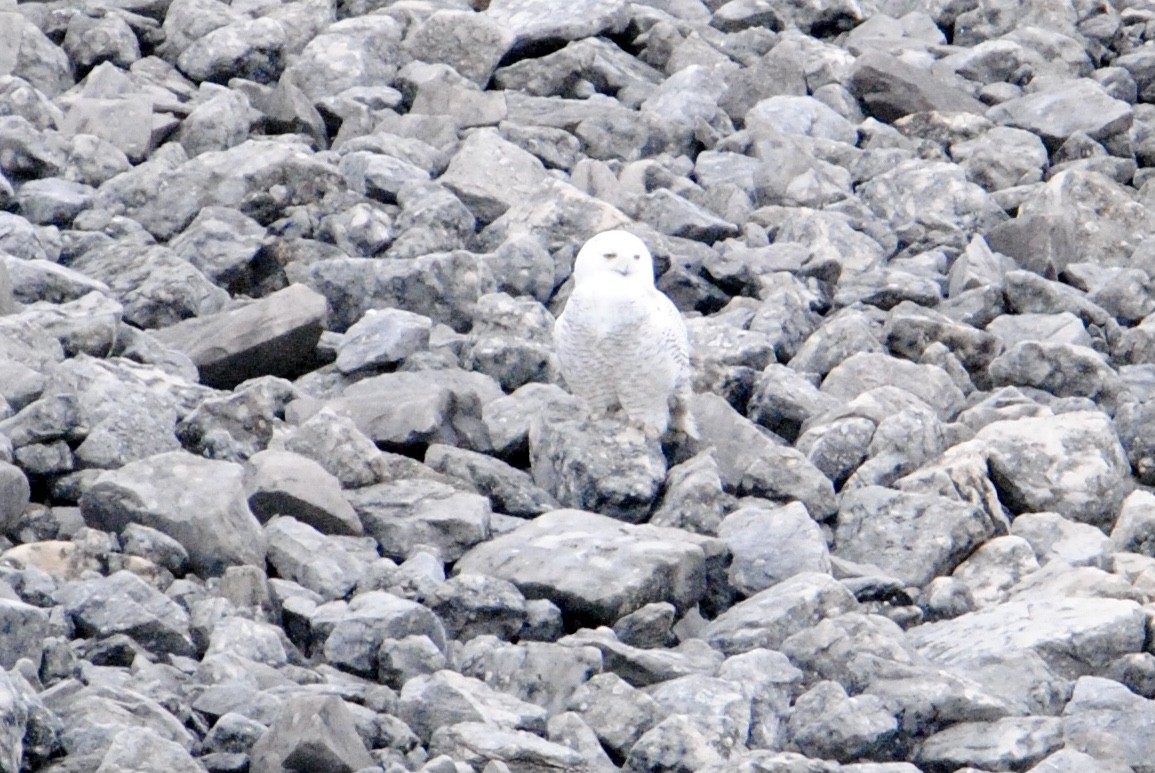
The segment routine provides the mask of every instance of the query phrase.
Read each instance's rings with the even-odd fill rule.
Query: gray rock
[[[289,451],[264,450],[254,454],[247,462],[245,485],[250,509],[258,519],[264,522],[276,515],[288,515],[327,534],[361,535],[364,531],[357,515],[342,495],[339,481],[314,461]]]
[[[466,722],[481,722],[505,731],[523,730],[540,733],[545,729],[547,713],[544,709],[494,689],[482,681],[444,669],[429,676],[417,676],[407,682],[401,690],[397,713],[422,739],[429,739],[436,731]]]
[[[664,713],[653,698],[630,685],[615,674],[597,674],[576,690],[570,701],[569,708],[579,716],[594,732],[603,746],[612,753],[623,758],[639,738],[662,719]]]
[[[318,463],[337,478],[343,488],[356,488],[383,481],[386,472],[384,457],[369,438],[360,432],[349,418],[338,415],[328,408],[323,408],[307,420],[295,427],[285,441],[285,449],[309,458]]]
[[[0,598],[0,621],[3,621],[0,638],[4,646],[3,655],[0,659],[0,667],[12,669],[20,658],[28,658],[38,662],[44,649],[44,638],[49,634],[49,616],[45,610],[13,598]]]
[[[1111,540],[1099,528],[1069,520],[1056,513],[1045,512],[1019,514],[1011,523],[1011,534],[1024,538],[1029,542],[1039,563],[1044,565],[1053,560],[1062,561],[1072,566],[1092,566],[1104,569],[1108,568],[1110,554],[1115,548]],[[1116,527],[1122,522],[1128,510],[1127,503],[1133,497],[1142,497],[1142,492],[1133,492],[1124,501]]]
[[[614,634],[622,642],[630,646],[640,648],[657,648],[672,645],[673,635],[672,628],[676,615],[676,609],[667,602],[655,602],[642,607],[616,621],[613,627]]]
[[[485,12],[488,18],[509,30],[514,35],[509,53],[523,52],[544,41],[574,40],[624,31],[628,20],[625,5],[617,0],[584,0],[578,3],[551,2],[546,5],[527,3],[527,0],[499,0],[490,4]]]
[[[92,134],[75,134],[70,138],[66,168],[63,173],[66,179],[97,187],[113,177],[130,169],[131,164],[125,152],[108,140]]]
[[[531,421],[528,434],[531,472],[535,484],[565,506],[602,513],[629,523],[638,523],[646,520],[666,473],[665,459],[658,444],[650,442],[616,418],[594,420],[583,417],[576,407],[550,405]]]
[[[242,564],[263,565],[265,558],[265,540],[258,523],[249,510],[242,485],[243,469],[237,464],[202,459],[182,451],[174,451],[130,463],[119,469],[101,473],[81,498],[81,509],[87,523],[117,532],[133,521],[155,528],[180,542],[188,551],[192,569],[202,576],[220,575],[226,566]]]
[[[5,255],[0,257],[0,261],[9,276],[10,286],[14,299],[23,303],[33,303],[39,301],[58,303],[76,300],[93,291],[109,293],[109,288],[102,282],[91,279],[78,271],[44,260],[24,260]],[[18,310],[14,305],[5,313],[13,314]]]
[[[124,309],[120,304],[96,290],[77,299],[58,304],[39,302],[29,304],[20,312],[20,316],[29,320],[59,340],[66,354],[70,356],[83,353],[98,357],[107,356],[113,349]]]
[[[722,398],[707,394],[695,394],[690,407],[702,434],[702,442],[712,444],[721,480],[726,489],[740,495],[749,495],[777,501],[800,500],[813,518],[825,519],[836,510],[832,482],[800,452],[772,440],[751,422],[736,411]]]
[[[466,330],[471,322],[477,299],[490,289],[490,279],[480,259],[472,253],[457,251],[434,253],[411,259],[381,260],[362,258],[336,258],[317,261],[302,272],[301,280],[323,294],[329,302],[330,326],[338,330],[345,330],[372,308],[397,308],[424,315],[460,331]]]
[[[410,558],[422,545],[435,547],[445,562],[457,561],[472,548],[490,537],[491,512],[488,500],[480,495],[461,492],[444,483],[432,480],[407,479],[368,486],[348,493],[348,498],[363,524],[365,532],[375,538],[385,556],[398,559]]]
[[[229,616],[215,622],[204,657],[208,659],[224,655],[238,657],[273,667],[285,666],[289,661],[286,637],[280,628],[272,624],[237,616]]]
[[[140,163],[159,143],[153,132],[153,116],[150,101],[139,96],[109,98],[83,96],[71,102],[67,110],[61,130],[64,135],[74,139],[81,136],[93,136],[110,144],[131,162]]]
[[[716,535],[718,527],[730,503],[729,495],[725,494],[718,466],[711,451],[705,451],[669,469],[664,486],[662,497],[652,513],[649,523],[658,526],[674,527],[709,536]]]
[[[424,635],[410,635],[397,639],[383,639],[377,654],[377,677],[380,682],[398,690],[411,679],[418,676],[432,674],[447,667],[446,658],[429,637]]]
[[[216,29],[195,40],[181,52],[176,63],[180,70],[194,81],[224,82],[230,77],[238,76],[261,83],[275,82],[281,73],[284,48],[287,42],[286,32],[281,23],[271,18],[264,18],[235,22]]]
[[[421,61],[448,64],[459,74],[471,80],[484,89],[502,57],[514,42],[511,31],[484,14],[446,9],[435,12],[418,25],[414,25],[405,37],[404,45],[411,56]]]
[[[724,759],[722,752],[724,748],[715,738],[707,722],[701,718],[677,713],[663,719],[640,737],[630,750],[626,758],[626,767],[631,770],[659,770],[689,773]]]
[[[531,771],[556,770],[589,771],[582,755],[567,746],[549,741],[529,732],[492,726],[489,722],[463,721],[440,727],[433,732],[429,742],[430,755],[445,754],[478,768],[502,764],[505,770],[529,773]]]
[[[106,637],[118,633],[127,634],[140,644],[156,654],[193,655],[194,647],[189,630],[189,616],[178,605],[131,572],[122,570],[101,579],[68,583],[57,590],[55,596],[83,636]]]
[[[185,749],[191,748],[195,738],[179,721],[156,701],[124,685],[114,687],[107,685],[84,685],[68,677],[40,695],[45,706],[60,719],[62,731],[60,740],[64,749],[69,755],[104,754],[119,734],[125,730],[146,729],[166,740],[175,742]]]
[[[1110,420],[1098,411],[1078,411],[1053,417],[1027,418],[990,424],[979,432],[975,441],[984,445],[993,480],[1006,487],[1003,497],[1012,512],[1032,512],[1053,511],[1073,520],[1106,528],[1115,522],[1121,503],[1130,490],[1128,482],[1129,466]],[[1055,486],[1049,481],[1063,481],[1065,485]],[[1024,444],[1024,438],[1031,438],[1029,445]]]
[[[992,362],[989,371],[992,380],[996,386],[1010,385],[1032,387],[1049,392],[1057,397],[1087,397],[1105,402],[1108,406],[1112,405],[1120,387],[1117,375],[1099,354],[1088,348],[1072,344],[1031,341],[1022,341],[1012,346]]]
[[[384,639],[399,639],[411,635],[425,635],[443,652],[447,641],[444,629],[438,618],[427,608],[415,602],[381,591],[371,591],[355,595],[339,618],[324,642],[324,653],[327,661],[353,673],[376,677],[378,652]]]
[[[223,387],[231,387],[247,379],[265,375],[289,375],[302,368],[311,356],[321,332],[321,322],[325,314],[324,298],[303,285],[292,285],[285,289],[241,307],[162,328],[154,333],[161,342],[187,354],[197,366],[203,383]]]
[[[202,769],[184,746],[172,740],[167,739],[148,727],[126,727],[118,730],[100,760],[100,769],[112,773],[134,773],[147,770],[152,766],[161,766],[176,773],[194,773]]]
[[[981,608],[1007,600],[1010,590],[1026,577],[1039,569],[1039,563],[1035,557],[1033,548],[1028,541],[1020,537],[1009,535],[991,538],[954,569],[952,576],[966,584],[977,607]]]
[[[614,765],[594,732],[576,713],[567,711],[551,716],[547,726],[549,740],[565,745],[581,754],[589,767],[597,769],[608,769]]]
[[[981,766],[985,768],[1027,768],[1063,746],[1062,722],[1057,717],[1010,717],[992,722],[963,722],[932,735],[923,742],[915,756],[919,764],[928,767],[946,766],[951,767]]]
[[[64,226],[70,223],[81,212],[91,205],[95,191],[91,186],[59,178],[43,178],[29,181],[20,186],[16,196],[16,200],[20,213],[31,222],[38,225],[53,225]]]
[[[5,461],[0,461],[0,533],[6,533],[14,526],[28,507],[30,500],[30,488],[28,480],[24,473],[17,467]],[[0,433],[10,436],[6,427],[0,425]]]
[[[247,138],[253,122],[253,112],[248,99],[243,92],[224,89],[205,82],[201,89],[202,98],[193,106],[191,112],[183,119],[177,133],[177,138],[190,158],[209,151],[222,151],[239,144]]]
[[[1104,139],[1125,131],[1130,127],[1133,118],[1130,106],[1109,96],[1098,83],[1087,79],[1077,79],[994,106],[987,116],[997,123],[1027,130],[1039,135],[1054,148],[1078,130],[1095,139]]]
[[[682,677],[694,675],[708,675],[714,672],[722,660],[719,654],[699,639],[691,639],[674,649],[644,649],[630,646],[617,640],[611,629],[603,626],[596,629],[581,629],[576,633],[559,640],[559,644],[595,647],[601,651],[604,671],[617,674],[631,684],[640,687],[651,686]]]
[[[799,502],[775,509],[753,506],[742,507],[726,516],[718,527],[717,536],[726,542],[733,557],[728,576],[730,584],[745,596],[751,596],[793,575],[805,572],[829,573],[830,569],[829,555],[822,531]]]
[[[346,549],[343,543],[290,516],[277,516],[267,523],[264,532],[268,543],[267,560],[279,577],[292,580],[317,593],[326,600],[340,599],[348,595],[368,569],[367,563],[357,555]]]
[[[565,643],[523,641],[516,645],[503,643],[491,636],[481,636],[467,643],[460,656],[462,673],[483,680],[496,689],[547,709],[552,718],[565,710],[575,692],[602,668],[602,654],[594,647]]]
[[[363,317],[350,327],[338,349],[336,365],[344,374],[401,362],[410,355],[427,349],[433,324],[428,317],[399,309],[369,309]]]
[[[838,682],[822,681],[797,698],[789,722],[789,727],[794,745],[808,756],[846,761],[884,754],[887,746],[893,742],[899,729],[897,720],[881,699],[873,695],[849,696]]]
[[[250,769],[255,773],[269,773],[291,767],[304,769],[321,768],[341,773],[348,773],[372,766],[373,761],[356,731],[353,716],[345,702],[336,695],[296,695],[288,698],[267,730],[252,747]]]
[[[448,636],[462,642],[481,635],[493,635],[506,640],[514,639],[520,631],[525,619],[525,598],[513,583],[484,575],[463,573],[456,575],[434,589],[424,601],[444,624]]]
[[[203,748],[206,753],[248,753],[254,744],[268,728],[263,724],[237,713],[230,712],[220,716],[206,735],[203,742]]]
[[[1048,161],[1046,148],[1039,137],[1025,130],[998,125],[976,138],[955,143],[950,148],[951,155],[966,171],[969,179],[989,191],[995,191],[1019,185],[1026,185],[1040,181]]]
[[[524,526],[474,548],[456,563],[456,572],[488,574],[514,583],[529,598],[550,598],[562,608],[564,613],[574,621],[608,624],[646,604],[666,600],[685,610],[705,594],[707,561],[721,554],[720,546],[715,540],[661,527],[624,525],[616,519],[576,510],[558,510],[539,516]]]
[[[431,444],[426,452],[425,463],[432,469],[463,482],[473,490],[488,497],[492,508],[497,512],[522,517],[532,517],[556,508],[558,504],[548,493],[536,485],[528,473],[510,466],[488,455],[440,444]]]
[[[1155,545],[1151,541],[1151,524],[1155,516],[1155,495],[1143,490],[1137,490],[1130,493],[1123,501],[1119,511],[1119,515],[1110,533],[1110,545],[1114,550],[1151,555],[1155,552]]]
[[[948,79],[937,77],[931,72],[916,67],[886,53],[877,51],[864,54],[856,59],[848,85],[850,92],[864,103],[868,112],[882,121],[889,123],[908,114],[928,111],[951,112],[966,112],[982,115],[986,107]]]
[[[495,129],[483,128],[470,133],[452,159],[440,182],[450,189],[467,206],[478,221],[483,224],[491,223],[503,214],[515,203],[532,195],[545,179],[547,174],[543,165],[533,155],[502,138]]]
[[[1074,771],[1083,771],[1087,773],[1124,773],[1131,767],[1111,759],[1098,759],[1088,754],[1068,747],[1064,747],[1043,759],[1037,764],[1029,769],[1029,773],[1074,773]]]
[[[776,649],[789,636],[825,618],[856,610],[859,604],[846,587],[827,575],[816,573],[802,573],[787,579],[737,604],[709,623],[702,634],[714,646],[728,655],[740,654],[761,647]]]
[[[187,228],[170,240],[169,247],[179,256],[189,262],[214,282],[227,289],[240,289],[250,283],[251,263],[261,246],[266,231],[256,221],[232,208],[208,206],[201,210]]]
[[[1130,731],[1148,721],[1152,710],[1152,701],[1139,696],[1112,680],[1089,676],[1081,678],[1076,682],[1070,701],[1064,710],[1063,723],[1064,738],[1070,739],[1090,755],[1105,763],[1128,765],[1134,769],[1143,767],[1145,757],[1150,751],[1150,744],[1141,734],[1135,735]]]
[[[833,554],[837,557],[874,564],[911,585],[925,585],[934,577],[950,571],[984,541],[996,533],[997,525],[981,508],[944,497],[895,491],[876,486],[867,486],[849,491],[841,500],[837,524],[835,529]]]
[[[350,189],[375,200],[390,204],[397,203],[397,198],[401,189],[410,184],[420,184],[429,180],[429,175],[427,171],[407,161],[391,156],[365,151],[349,151],[341,157],[339,168]]]
[[[407,258],[464,248],[472,237],[476,224],[474,217],[461,201],[444,187],[431,183],[409,182],[397,191],[397,199],[402,209],[395,222],[397,233],[387,252],[392,257]],[[441,169],[447,164],[434,161],[425,164]],[[550,278],[552,290],[552,262],[550,262]]]
[[[177,576],[183,576],[189,569],[189,558],[187,550],[177,541],[160,531],[137,523],[129,523],[123,530],[120,536],[124,553],[145,558],[167,569]]]
[[[288,382],[277,377],[260,377],[241,384],[231,392],[210,394],[199,401],[178,425],[177,432],[185,447],[208,458],[240,462],[268,447],[279,419],[283,416],[287,405],[301,394]]]
[[[984,656],[1000,657],[1009,641],[1014,641],[1014,648],[1036,652],[1057,674],[1075,676],[1094,670],[1120,655],[1138,651],[1137,639],[1141,626],[1137,617],[1138,608],[1133,601],[1112,599],[1050,598],[1033,601],[1015,600],[966,614],[953,619],[916,626],[908,631],[908,640],[922,654],[935,661],[949,665]]]
[[[165,247],[127,244],[119,240],[107,246],[88,251],[72,264],[72,268],[106,284],[124,308],[124,320],[139,327],[155,328],[174,324],[185,318],[218,312],[223,308],[228,298],[224,290],[212,284],[200,271]]]
[[[893,386],[909,391],[933,409],[943,421],[949,420],[962,408],[964,397],[944,370],[932,365],[921,365],[880,354],[860,353],[849,357],[827,375],[822,384],[822,392],[838,400],[849,401],[870,389],[882,386]]]

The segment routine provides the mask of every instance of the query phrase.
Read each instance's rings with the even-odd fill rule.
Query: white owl
[[[577,254],[573,272],[574,288],[554,328],[554,340],[563,376],[574,395],[586,403],[595,419],[608,414],[620,406],[632,424],[654,439],[669,428],[672,411],[674,427],[694,439],[698,434],[688,406],[691,391],[690,348],[686,325],[672,301],[654,286],[653,258],[642,240],[626,231],[616,230],[599,233],[587,241]]]

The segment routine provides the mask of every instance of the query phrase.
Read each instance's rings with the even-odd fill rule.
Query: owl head
[[[594,277],[609,278],[615,274],[630,282],[649,287],[654,287],[654,274],[653,259],[644,242],[636,236],[623,230],[612,230],[596,234],[584,244],[576,256],[573,274],[575,284],[580,284]]]

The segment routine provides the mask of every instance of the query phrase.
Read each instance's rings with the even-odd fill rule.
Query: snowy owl
[[[652,438],[662,435],[669,427],[672,409],[674,427],[694,439],[698,433],[689,411],[690,383],[689,339],[685,323],[671,300],[655,287],[652,257],[643,241],[626,231],[612,230],[593,236],[578,252],[573,270],[574,288],[554,328],[554,340],[563,376],[574,395],[586,403],[596,419],[621,406],[630,422]]]

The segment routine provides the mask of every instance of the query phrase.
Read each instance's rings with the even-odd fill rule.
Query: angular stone
[[[493,21],[509,30],[514,36],[508,53],[519,53],[545,42],[576,40],[624,31],[628,20],[626,4],[618,0],[581,0],[577,2],[563,2],[551,0],[544,4],[530,0],[498,0],[489,5],[485,13]]]
[[[481,223],[487,224],[495,220],[513,205],[531,195],[547,176],[545,168],[534,156],[502,138],[495,129],[484,128],[471,132],[454,156],[440,181],[455,193]]]
[[[457,72],[484,89],[502,57],[514,41],[512,31],[483,14],[472,12],[445,9],[436,11],[419,25],[412,27],[405,40],[405,46],[414,58],[427,62],[446,63]]]
[[[866,486],[849,491],[842,497],[834,538],[833,555],[850,560],[873,564],[910,585],[923,586],[933,578],[950,572],[977,547],[996,533],[996,525],[982,508],[943,497],[901,492],[877,486]]]
[[[266,232],[256,221],[232,208],[210,206],[202,209],[185,230],[170,240],[169,246],[175,253],[189,262],[222,287],[243,287],[247,282],[251,269],[250,263],[258,253]]]
[[[871,52],[858,57],[851,72],[848,87],[851,93],[864,103],[869,113],[884,122],[890,123],[908,114],[928,111],[949,112],[966,112],[983,115],[987,108],[956,85],[884,52]]]
[[[781,508],[743,507],[727,515],[718,527],[717,536],[728,544],[733,557],[728,576],[731,585],[744,595],[750,596],[794,575],[804,572],[828,573],[830,569],[829,553],[821,529],[799,502]]]
[[[401,362],[408,356],[427,349],[433,324],[428,317],[399,309],[369,309],[364,316],[349,328],[344,339],[338,348],[336,364],[340,372],[347,373]]]
[[[492,506],[496,512],[522,517],[532,517],[559,507],[553,497],[535,484],[529,474],[488,455],[434,443],[426,452],[425,463],[434,470],[453,477],[466,483],[479,493],[488,497]]]
[[[703,632],[705,639],[728,655],[740,654],[761,647],[776,649],[790,636],[826,618],[857,610],[859,604],[848,589],[828,575],[810,572],[795,575],[735,605],[709,623]]]
[[[180,542],[188,550],[192,569],[203,577],[220,575],[227,566],[249,564],[263,566],[265,561],[265,540],[259,524],[249,510],[242,483],[243,469],[237,464],[204,459],[182,451],[174,451],[127,464],[122,468],[101,473],[81,498],[81,510],[87,523],[112,531],[120,531],[131,521],[155,528]]]
[[[716,540],[661,527],[625,525],[613,518],[575,510],[557,510],[537,517],[526,525],[474,548],[455,564],[456,572],[488,574],[514,583],[529,599],[548,598],[558,604],[569,618],[585,623],[608,624],[650,602],[668,601],[683,610],[701,599],[706,590],[707,561],[720,553]]]
[[[423,739],[428,739],[440,729],[454,726],[463,722],[482,722],[502,730],[544,731],[547,717],[545,709],[494,689],[482,681],[461,675],[449,670],[442,670],[428,676],[419,676],[410,680],[402,688],[397,710],[399,716]]]
[[[25,474],[17,467],[6,461],[0,460],[0,533],[6,533],[15,526],[25,511],[30,501],[30,489],[29,482]]]
[[[963,722],[936,733],[924,741],[915,757],[921,765],[929,767],[980,767],[984,769],[1006,769],[1025,768],[1042,759],[1063,745],[1062,721],[1055,717],[1009,717],[993,722]]]
[[[382,641],[389,639],[400,639],[410,635],[426,635],[443,653],[446,645],[446,634],[440,621],[427,607],[387,592],[374,590],[355,595],[339,616],[325,640],[323,652],[327,661],[353,673],[371,677],[376,676],[378,669],[377,660]]]
[[[152,124],[152,107],[149,100],[141,97],[113,98],[82,97],[70,103],[61,131],[68,136],[90,135],[106,141],[122,152],[132,162],[141,162],[153,147]]]
[[[822,392],[842,401],[849,401],[870,389],[885,385],[893,386],[909,391],[935,410],[941,419],[949,420],[962,408],[965,397],[943,369],[932,365],[922,365],[881,354],[869,353],[860,353],[851,356],[829,373],[822,383]]]
[[[1109,96],[1099,84],[1089,79],[1075,79],[1002,103],[991,108],[986,115],[994,122],[1030,131],[1040,136],[1052,147],[1056,147],[1076,132],[1083,132],[1093,139],[1102,140],[1128,130],[1133,120],[1132,108],[1128,104]]]
[[[20,658],[28,658],[35,662],[39,662],[44,646],[44,640],[49,634],[49,620],[48,613],[42,609],[12,598],[0,598],[0,668],[12,669]]]
[[[377,540],[385,556],[398,559],[407,558],[422,545],[435,547],[445,562],[455,562],[474,546],[490,537],[491,513],[488,500],[480,495],[461,492],[441,482],[432,480],[408,479],[368,486],[349,493],[349,501],[359,516],[366,532]]]
[[[339,482],[316,462],[289,451],[264,450],[250,457],[246,475],[245,486],[250,509],[259,520],[265,522],[275,515],[289,515],[327,534],[361,535],[364,531],[357,515],[342,495]]]
[[[288,698],[267,730],[253,746],[250,755],[250,770],[254,773],[273,773],[288,769],[322,769],[339,773],[350,773],[373,765],[373,761],[356,729],[353,715],[344,701],[336,695],[296,695]]]
[[[305,367],[319,338],[326,309],[323,297],[302,285],[293,285],[260,300],[237,309],[186,321],[155,331],[155,335],[164,343],[189,355],[197,366],[203,383],[223,388],[231,387],[247,379],[263,375],[292,375]]]
[[[920,625],[908,630],[907,639],[920,653],[934,661],[948,665],[982,657],[1002,658],[1009,651],[1028,650],[1037,654],[1057,673],[1071,678],[1094,671],[1120,655],[1141,651],[1144,627],[1142,611],[1135,601],[1095,598],[1044,598],[1037,600],[1015,600],[965,614],[954,619]]]
[[[346,549],[344,544],[333,539],[290,516],[278,516],[267,522],[265,533],[268,544],[267,559],[280,578],[291,580],[317,593],[326,600],[340,599],[348,595],[368,569],[368,564]]]
[[[181,607],[131,572],[122,570],[98,580],[79,580],[65,585],[56,591],[55,597],[73,620],[82,635],[103,638],[120,633],[126,634],[153,653],[191,656],[195,651],[189,629],[189,616]]]

